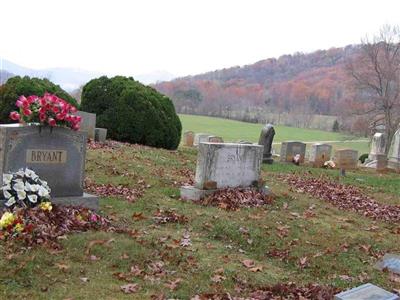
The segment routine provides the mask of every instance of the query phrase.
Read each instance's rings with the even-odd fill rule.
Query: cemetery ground
[[[258,142],[260,131],[264,124],[257,124],[219,118],[191,115],[180,114],[179,116],[181,120],[183,128],[182,132],[189,130],[199,133],[203,132],[222,137],[226,141],[236,142],[240,140],[247,140],[251,142]],[[308,129],[285,126],[278,125],[274,126],[276,134],[274,138],[274,149],[276,153],[280,153],[280,147],[279,143],[284,141],[295,140],[307,143],[321,142],[325,141],[332,145],[334,149],[347,148],[358,150],[360,154],[369,152],[368,139],[334,132],[330,132],[319,130]]]
[[[179,200],[179,186],[193,180],[196,162],[196,149],[180,147],[176,152],[135,145],[114,144],[107,147],[92,146],[88,151],[86,170],[89,188],[101,194],[100,213],[108,217],[115,226],[126,228],[125,233],[94,231],[68,234],[59,238],[60,249],[43,246],[26,247],[17,241],[0,244],[0,299],[152,299],[176,298],[183,299],[214,293],[246,296],[259,289],[275,286],[275,294],[288,291],[278,284],[293,282],[299,287],[315,284],[331,287],[335,292],[370,282],[389,290],[400,289],[400,277],[374,269],[375,261],[386,253],[400,253],[400,223],[375,220],[355,211],[342,210],[330,203],[309,194],[297,187],[290,187],[283,178],[293,173],[300,178],[324,176],[334,183],[358,186],[363,194],[373,197],[378,203],[394,205],[400,202],[400,188],[397,175],[392,173],[381,174],[360,170],[347,173],[347,177],[339,178],[337,170],[325,170],[277,163],[262,166],[262,176],[275,195],[272,203],[263,207],[244,208],[234,211]]]

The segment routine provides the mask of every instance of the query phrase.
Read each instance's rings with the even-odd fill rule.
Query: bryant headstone
[[[39,126],[24,126],[17,124],[11,124],[9,125],[0,125],[0,179],[3,173],[15,172],[22,168],[29,168],[36,172],[41,178],[47,181],[51,189],[52,202],[57,203],[72,204],[81,205],[97,209],[98,207],[98,198],[83,193],[83,186],[85,175],[86,144],[87,136],[85,132],[73,131],[69,129],[57,127],[52,128]]]
[[[377,159],[377,155],[384,155],[385,153],[386,141],[386,137],[384,133],[375,133],[372,139],[371,143],[371,147],[370,152],[368,158],[371,161],[373,161]]]

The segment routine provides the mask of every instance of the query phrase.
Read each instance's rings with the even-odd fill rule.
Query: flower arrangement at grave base
[[[82,207],[66,206],[56,205],[49,202],[43,202],[39,205],[32,208],[23,208],[17,207],[10,211],[0,211],[0,241],[19,241],[28,246],[44,244],[53,248],[60,248],[60,237],[72,232],[82,232],[90,230],[94,230],[117,231],[111,224],[109,220],[99,215],[90,209]]]
[[[15,111],[10,113],[10,118],[15,121],[18,121],[23,124],[31,123],[54,127],[56,126],[61,127],[66,127],[76,131],[80,128],[81,117],[73,114],[77,112],[77,110],[74,106],[53,94],[45,93],[43,97],[39,97],[35,95],[27,96],[29,97],[20,96],[15,105],[19,108],[19,112]]]
[[[42,180],[33,170],[27,168],[8,174],[3,174],[3,181],[2,190],[5,201],[5,206],[9,208],[20,207],[34,207],[40,204],[44,207],[50,204],[45,204],[46,202],[50,203],[50,194],[51,190],[46,181]],[[50,210],[51,206],[48,206]]]

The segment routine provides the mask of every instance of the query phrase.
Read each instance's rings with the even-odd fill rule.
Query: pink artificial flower
[[[57,113],[56,115],[56,119],[59,120],[64,120],[65,116],[65,114],[61,113]]]
[[[73,124],[72,127],[73,130],[78,131],[80,128],[80,124],[76,123],[77,124]]]
[[[90,216],[90,221],[93,222],[97,222],[98,218],[97,219],[97,215],[93,214]]]
[[[81,122],[82,118],[81,116],[75,116],[76,123],[77,122]]]
[[[56,126],[56,120],[53,118],[48,118],[48,124],[53,127]]]
[[[39,102],[42,107],[46,106],[47,102],[45,98],[43,97],[41,98],[40,98]]]
[[[29,116],[33,113],[32,112],[30,109],[26,108],[24,108],[22,112],[25,116]]]
[[[10,113],[10,118],[15,121],[19,121],[20,119],[20,114],[18,112],[14,111]]]
[[[52,109],[55,114],[59,113],[60,111],[59,107],[55,106],[52,108]]]
[[[76,107],[75,107],[71,105],[70,109],[71,113],[76,113],[77,111]]]
[[[22,107],[23,106],[23,102],[19,100],[16,101],[16,106],[18,107]]]
[[[39,110],[40,115],[41,114],[45,114],[47,110],[45,109],[47,108],[42,106]]]

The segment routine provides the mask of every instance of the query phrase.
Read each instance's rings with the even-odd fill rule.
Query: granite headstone
[[[52,128],[39,126],[24,126],[17,124],[12,124],[8,125],[0,125],[0,179],[3,173],[15,172],[22,168],[29,168],[33,170],[43,179],[47,181],[51,189],[52,202],[59,203],[65,201],[69,204],[73,203],[93,208],[98,208],[98,198],[83,193],[83,186],[85,175],[85,168],[86,146],[87,135],[85,132],[75,131],[65,128],[56,127]]]
[[[105,128],[95,128],[95,141],[98,142],[102,143],[106,142],[107,134],[107,129]]]
[[[202,198],[207,194],[217,189],[231,187],[247,187],[255,185],[259,180],[262,161],[263,146],[256,145],[229,143],[213,143],[205,142],[199,144],[195,181],[195,186],[181,188],[181,198],[189,200],[198,200]]]
[[[334,160],[338,168],[345,170],[358,168],[357,167],[358,161],[358,151],[351,149],[340,149],[335,151],[335,158]]]
[[[263,163],[271,164],[273,163],[272,152],[272,145],[275,132],[274,128],[272,124],[266,124],[262,129],[260,135],[258,144],[264,146],[263,161]]]
[[[393,139],[389,152],[388,159],[388,168],[392,169],[396,171],[400,171],[400,127],[395,133]]]
[[[79,111],[75,114],[81,116],[82,120],[81,122],[80,131],[88,132],[87,133],[87,138],[91,139],[95,139],[96,118],[96,114],[82,111]]]
[[[194,138],[195,134],[193,131],[185,131],[183,135],[183,142],[184,146],[191,147],[193,147],[194,142]]]
[[[322,167],[326,161],[329,161],[331,157],[332,147],[331,145],[327,144],[316,143],[311,146],[311,150],[310,154],[309,161],[314,167]]]
[[[280,159],[281,162],[293,162],[293,160],[296,155],[300,155],[299,163],[304,163],[306,148],[306,144],[298,141],[285,141],[287,142],[283,142],[281,146]]]

